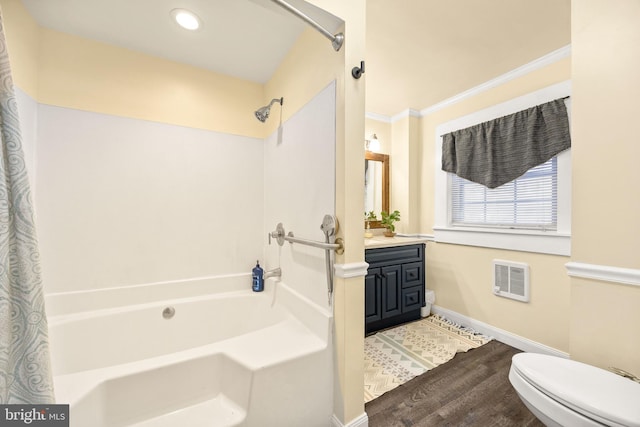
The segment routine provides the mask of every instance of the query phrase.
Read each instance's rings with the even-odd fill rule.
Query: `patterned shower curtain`
[[[54,403],[53,385],[50,364],[47,321],[45,311],[38,250],[30,188],[23,154],[16,101],[11,74],[2,18],[0,11],[0,223],[0,404],[40,404]]]

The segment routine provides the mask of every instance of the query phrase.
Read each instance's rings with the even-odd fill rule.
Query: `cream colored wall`
[[[640,227],[638,223],[640,208],[637,186],[640,181],[640,141],[632,128],[640,114],[640,57],[637,52],[640,41],[640,3],[635,0],[623,0],[611,2],[605,0],[579,1],[573,0],[572,5],[572,67],[573,95],[572,119],[573,147],[573,174],[572,261],[607,266],[640,270]],[[572,357],[601,367],[616,366],[640,376],[640,340],[636,339],[640,322],[640,287],[575,278],[571,279],[571,327],[570,348]]]
[[[336,71],[342,69],[343,56],[333,50],[329,41],[312,28],[306,28],[280,64],[271,79],[265,84],[263,104],[266,105],[271,99],[284,97],[282,109],[282,122],[286,121],[292,115],[299,110],[314,96],[338,77]],[[269,135],[278,127],[280,114],[274,106],[270,119],[265,124]]]
[[[405,117],[392,123],[392,147],[389,160],[390,168],[390,211],[398,210],[401,214],[401,219],[396,225],[396,232],[403,232],[407,221],[409,204],[411,199],[415,199],[409,185],[410,159],[409,141],[411,137],[410,117]]]
[[[635,197],[640,177],[638,162],[640,158],[640,142],[631,127],[625,125],[637,122],[640,111],[640,57],[637,52],[640,41],[640,3],[633,0],[624,0],[612,3],[602,0],[587,2],[573,2],[573,73],[572,77],[575,95],[573,136],[576,142],[573,155],[574,167],[574,225],[573,257],[575,261],[640,269],[640,228],[636,226],[640,212],[640,197]]]
[[[365,132],[363,142],[364,144],[364,139],[370,139],[373,134],[376,134],[380,144],[380,148],[379,152],[383,154],[391,154],[392,140],[391,133],[392,123],[381,121],[369,118],[365,118]]]
[[[345,43],[340,52],[343,68],[337,73],[337,103],[336,126],[337,131],[336,152],[336,212],[341,228],[340,236],[345,239],[345,254],[336,257],[336,264],[358,263],[364,261],[364,244],[362,236],[362,216],[364,176],[364,146],[362,138],[364,131],[364,107],[366,74],[359,80],[353,79],[350,73],[352,68],[365,58],[365,32],[366,0],[309,0],[315,5],[324,9],[345,21]],[[344,426],[364,415],[363,389],[364,325],[364,277],[351,278],[336,278],[334,294],[334,333],[336,372],[334,392],[334,415]]]
[[[19,0],[0,0],[2,9],[14,81],[17,86],[40,103],[183,126],[253,137],[265,137],[267,129],[253,117],[253,111],[264,103],[264,86],[205,70],[39,27]]]
[[[437,305],[564,352],[569,352],[570,290],[569,281],[564,264],[570,260],[566,257],[438,243],[428,243],[427,248],[427,288],[435,291]],[[553,84],[570,79],[571,67],[570,59],[565,59],[428,115],[422,119],[421,190],[418,196],[420,200],[420,231],[431,234],[433,225],[434,195],[433,176],[436,127],[445,122]],[[495,296],[492,291],[492,259],[502,259],[526,263],[530,265],[531,300],[528,304]]]
[[[427,248],[427,273],[426,278],[427,288],[435,291],[437,305],[518,335],[564,352],[569,352],[570,288],[564,264],[569,260],[565,257],[457,245],[428,243]],[[530,303],[524,303],[496,296],[492,292],[492,259],[500,259],[526,263],[530,266]]]
[[[37,23],[29,14],[20,0],[0,0],[0,5],[2,12],[5,35],[7,42],[14,84],[19,87],[32,98],[36,99],[38,92],[38,63],[40,35],[40,29]]]
[[[420,148],[420,119],[409,115],[392,122],[392,147],[389,161],[390,165],[390,211],[399,210],[402,219],[396,224],[396,232],[405,233],[418,232],[419,216],[417,209],[420,198],[413,195],[421,194],[418,178],[418,173],[420,166],[419,152]]]
[[[154,121],[247,136],[264,137],[265,128],[253,116],[253,110],[263,104],[263,89],[261,85],[230,77],[199,68],[177,63],[125,49],[43,28],[41,34],[39,85],[38,99],[41,103],[134,118]]]

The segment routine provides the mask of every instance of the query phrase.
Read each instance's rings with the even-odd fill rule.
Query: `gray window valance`
[[[495,188],[519,177],[532,168],[545,162],[571,146],[569,127],[569,121],[565,104],[562,98],[512,114],[443,135],[442,160],[442,170],[453,173],[468,180],[484,185],[489,188]]]

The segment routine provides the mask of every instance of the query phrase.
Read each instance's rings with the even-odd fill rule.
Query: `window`
[[[534,252],[561,255],[570,255],[571,205],[571,150],[567,150],[545,163],[535,167],[517,179],[494,189],[490,189],[441,170],[442,154],[442,139],[441,135],[516,112],[558,98],[571,95],[571,84],[567,81],[543,89],[444,123],[437,127],[435,138],[435,213],[434,236],[436,242]],[[570,97],[566,102],[570,118]]]
[[[494,189],[490,189],[484,186],[453,175],[450,180],[451,224],[455,226],[474,226],[531,229],[556,230],[557,226],[557,158],[555,157],[541,165],[536,166],[517,179]]]

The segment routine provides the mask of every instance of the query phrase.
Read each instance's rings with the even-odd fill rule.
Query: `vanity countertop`
[[[376,248],[399,246],[415,244],[420,243],[425,243],[431,239],[423,237],[415,237],[403,236],[397,235],[393,237],[387,237],[381,234],[377,234],[372,237],[364,239],[365,249]]]

